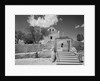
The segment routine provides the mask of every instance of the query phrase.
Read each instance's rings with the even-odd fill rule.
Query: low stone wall
[[[42,50],[43,49],[43,45],[39,44],[22,44],[24,45],[19,44],[15,44],[15,53],[21,53],[34,52],[38,50]]]
[[[30,58],[37,58],[36,56],[36,52],[31,52],[27,53],[16,53],[15,55],[15,59]],[[38,53],[38,58],[49,58],[51,57],[51,51],[47,50],[48,51],[42,51]]]

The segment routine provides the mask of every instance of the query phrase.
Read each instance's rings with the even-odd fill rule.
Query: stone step
[[[75,59],[73,60],[65,59],[67,60],[63,59],[60,59],[56,61],[68,62],[79,62],[78,58],[76,61]]]
[[[66,55],[71,56],[75,56],[75,54],[59,54],[59,53],[56,55]]]
[[[79,58],[76,56],[58,56],[58,58]]]
[[[76,55],[73,53],[57,53],[60,55]]]
[[[58,54],[56,55],[63,56],[76,56],[78,55],[72,54]]]
[[[74,54],[71,52],[58,52],[58,54]]]
[[[80,60],[77,58],[57,58],[59,61],[59,59],[62,60]]]
[[[76,62],[77,63],[73,62],[57,62],[57,65],[82,65],[82,63]]]
[[[78,58],[60,58],[58,59],[65,60],[78,60]]]
[[[77,57],[79,56],[73,55],[58,55],[58,57]]]
[[[74,65],[73,64],[77,65],[75,64],[80,64],[78,58],[78,56],[71,52],[60,52],[58,53],[57,62],[58,66],[60,64],[61,65],[62,64],[63,65],[70,64]]]

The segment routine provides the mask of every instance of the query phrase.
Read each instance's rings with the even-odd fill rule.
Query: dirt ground
[[[23,59],[16,59],[15,61],[15,65],[56,65],[56,62],[53,62],[52,64],[51,58],[25,58]]]

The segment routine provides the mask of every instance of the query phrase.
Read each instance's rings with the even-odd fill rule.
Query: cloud
[[[29,17],[27,21],[30,25],[31,26],[35,27],[35,26],[43,28],[47,28],[54,25],[57,25],[57,23],[59,20],[58,21],[58,16],[56,15],[43,15],[42,17],[38,17],[36,20],[35,17],[37,15],[33,15],[29,16]],[[60,19],[61,21],[61,18]]]
[[[76,25],[75,28],[79,28],[80,26],[81,25]]]
[[[75,28],[85,27],[84,26],[84,24],[80,25],[76,25]]]
[[[58,20],[62,21],[64,19],[61,18]]]
[[[84,24],[82,24],[81,27],[84,27]]]
[[[84,40],[80,41],[84,43]]]

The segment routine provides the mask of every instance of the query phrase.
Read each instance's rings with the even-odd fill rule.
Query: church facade
[[[43,44],[47,46],[47,48],[53,48],[56,44],[57,51],[65,51],[70,52],[71,46],[71,39],[65,36],[61,36],[60,31],[58,31],[53,27],[49,27],[51,28],[48,28],[49,33],[50,32],[49,36],[44,37],[44,40],[41,41],[41,44]]]

